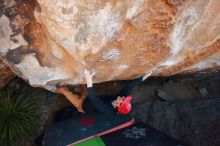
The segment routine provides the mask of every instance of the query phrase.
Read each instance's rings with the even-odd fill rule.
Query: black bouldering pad
[[[131,126],[124,128],[108,134],[101,136],[101,138],[103,142],[106,146],[186,146],[186,144],[184,144],[181,142],[173,138],[172,138],[165,134],[155,129],[154,128],[143,123],[136,123]]]
[[[109,117],[103,114],[99,113],[92,113],[88,114],[81,114],[77,116],[72,118],[55,124],[51,127],[46,130],[43,143],[44,146],[63,146],[71,144],[72,145],[79,142],[95,136],[99,136],[106,133],[113,131],[111,130],[116,130],[127,126],[132,124],[134,119],[129,116],[130,115],[124,116],[119,115],[111,116]]]

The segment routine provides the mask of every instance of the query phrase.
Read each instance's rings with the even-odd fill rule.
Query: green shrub
[[[35,135],[36,137],[37,128],[39,128],[40,114],[41,110],[40,109],[40,104],[39,100],[36,95],[32,92],[30,88],[26,88],[19,90],[13,89],[15,88],[10,87],[10,88],[3,90],[0,91],[0,145],[3,146],[11,146],[22,145],[22,143],[26,143],[32,141]]]

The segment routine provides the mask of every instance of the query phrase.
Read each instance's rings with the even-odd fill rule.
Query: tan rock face
[[[8,68],[0,59],[0,89],[6,85],[15,75],[11,70],[12,69]]]
[[[93,1],[89,0],[61,0],[57,1],[51,0],[40,0],[36,1],[32,0],[4,0],[0,5],[0,53],[2,57],[17,74],[27,80],[34,86],[42,86],[47,87],[52,83],[77,84],[84,83],[83,74],[85,68],[95,72],[94,82],[101,82],[111,80],[131,79],[135,77],[140,76],[148,72],[153,71],[153,75],[169,75],[179,73],[196,71],[209,68],[218,69],[220,62],[220,43],[219,39],[220,35],[220,1],[214,0],[201,1],[199,0],[125,0],[121,1],[111,0],[97,0]]]

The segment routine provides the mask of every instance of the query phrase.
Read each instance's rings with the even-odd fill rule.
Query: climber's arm
[[[87,87],[88,95],[89,95],[88,97],[89,99],[96,108],[101,112],[106,114],[111,115],[115,114],[115,109],[111,106],[110,102],[109,105],[106,104],[96,96],[95,91],[93,87],[92,80],[93,75],[91,74],[86,70],[85,71],[85,79],[87,83]]]
[[[116,95],[121,96],[129,96],[131,93],[132,89],[138,85],[143,81],[150,76],[152,72],[148,73],[141,77],[137,78],[133,80],[120,90],[118,94]]]
[[[140,78],[137,78],[128,83],[126,86],[121,89],[117,95],[118,96],[129,96],[131,93],[132,89],[138,85],[142,82],[142,77],[138,77]]]
[[[110,102],[109,105],[106,104],[96,96],[95,91],[93,87],[87,87],[89,97],[88,95],[88,97],[89,99],[92,103],[99,111],[108,115],[112,115],[115,114],[115,109],[111,106]]]

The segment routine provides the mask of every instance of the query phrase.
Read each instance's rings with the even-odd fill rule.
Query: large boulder
[[[178,139],[191,146],[220,146],[220,141],[219,137],[220,133],[220,112],[219,114],[220,106],[220,99],[204,99],[202,100],[197,100],[193,102],[191,101],[158,101],[160,100],[154,101],[143,102],[136,105],[133,110],[133,114],[137,121],[143,121],[155,128],[170,136]]]
[[[153,75],[169,75],[186,72],[193,72],[205,69],[219,69],[220,59],[220,8],[220,1],[216,0],[126,0],[121,1],[111,0],[61,0],[57,1],[51,0],[2,0],[0,7],[0,54],[2,58],[16,74],[28,81],[31,85],[47,87],[52,84],[80,84],[85,82],[83,78],[84,69],[86,68],[96,73],[94,78],[94,82],[101,82],[111,80],[116,80],[131,79],[142,75],[153,70]]]

